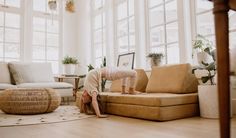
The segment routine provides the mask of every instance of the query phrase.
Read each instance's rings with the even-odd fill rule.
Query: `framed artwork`
[[[135,53],[133,52],[131,53],[123,54],[118,56],[118,58],[117,67],[125,69],[133,69],[134,67],[134,61]]]

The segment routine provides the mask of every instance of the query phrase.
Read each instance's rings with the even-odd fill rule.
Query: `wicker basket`
[[[0,93],[0,109],[4,112],[10,114],[36,114],[52,112],[53,111],[60,105],[61,99],[60,95],[53,89],[9,89]]]

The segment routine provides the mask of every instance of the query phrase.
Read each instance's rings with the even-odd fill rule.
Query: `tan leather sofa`
[[[120,93],[121,89],[121,84],[120,80],[116,81],[113,81],[109,92],[101,92],[102,101],[105,103],[105,112],[109,114],[131,117],[150,120],[165,121],[183,118],[194,116],[199,114],[198,102],[197,89],[198,82],[194,75],[191,72],[192,68],[191,68],[190,64],[180,64],[176,65],[171,65],[159,67],[154,67],[151,72],[149,80],[144,70],[140,69],[136,70],[138,75],[136,83],[136,90],[143,93],[136,95],[123,95]],[[82,92],[77,92],[77,104],[79,107],[79,100]]]

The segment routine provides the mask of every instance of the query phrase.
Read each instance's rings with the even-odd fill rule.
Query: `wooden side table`
[[[55,78],[56,78],[58,82],[63,82],[65,78],[66,79],[70,79],[74,80],[75,85],[73,89],[73,96],[77,97],[76,96],[76,94],[79,89],[79,83],[80,77],[78,76],[72,76],[74,77],[70,76],[58,75],[60,76],[55,76]]]

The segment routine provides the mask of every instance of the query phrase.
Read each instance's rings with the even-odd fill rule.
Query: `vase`
[[[63,70],[63,74],[68,75],[74,75],[75,73],[76,64],[64,64]]]
[[[151,64],[151,68],[153,66],[157,66],[161,65],[161,59],[155,58],[151,58],[150,60]]]

